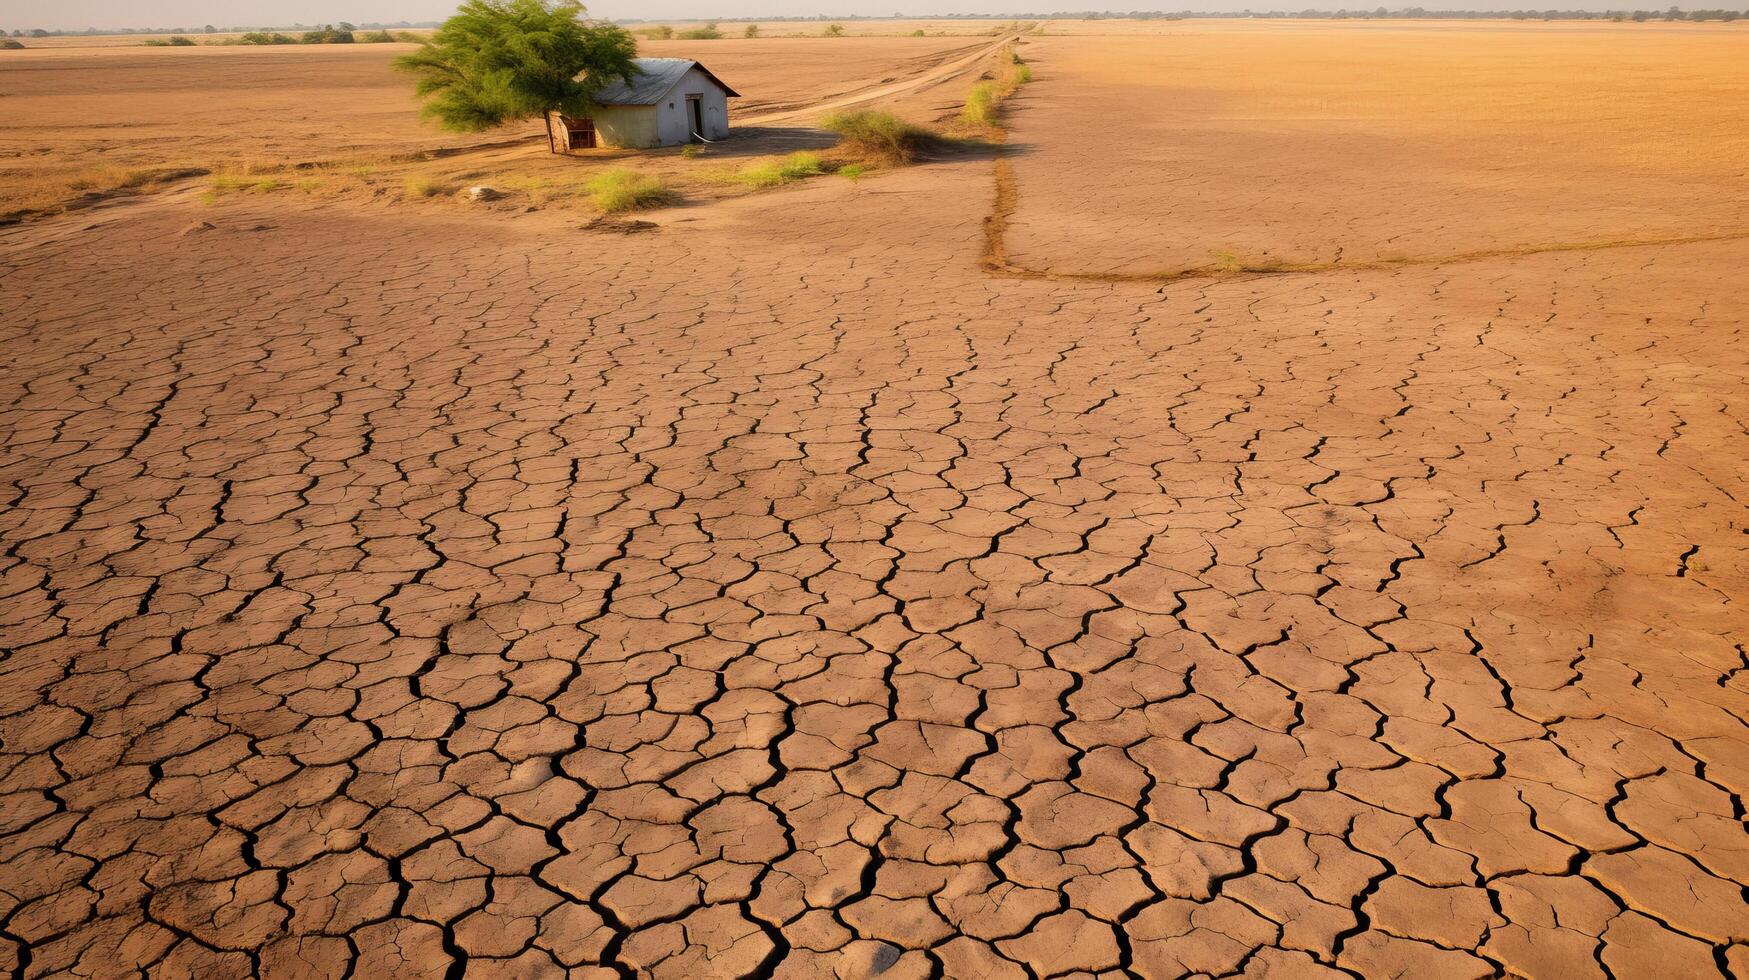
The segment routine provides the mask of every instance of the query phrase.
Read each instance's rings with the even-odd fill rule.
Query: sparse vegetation
[[[986,80],[976,83],[968,93],[961,115],[962,122],[975,126],[990,126],[995,124],[996,104],[997,99],[995,82]]]
[[[242,35],[235,43],[247,45],[286,45],[298,43],[296,39],[282,33],[249,32]]]
[[[144,46],[167,47],[195,46],[195,42],[187,37],[178,35],[165,39],[149,39],[144,42]]]
[[[822,32],[822,36],[832,38],[844,36],[845,31],[842,25],[837,23],[831,23],[826,26]]]
[[[27,47],[21,42],[9,38],[0,40],[0,50],[19,50],[24,49]]]
[[[887,112],[868,110],[854,110],[830,114],[820,121],[821,127],[840,136],[840,148],[854,155],[889,164],[911,163],[938,136],[931,130],[903,120]]]
[[[705,151],[704,147],[700,144],[695,143],[684,146],[680,153],[681,157],[688,160],[695,159],[703,155]]]
[[[202,200],[206,203],[212,203],[227,195],[241,193],[268,193],[282,188],[286,185],[275,177],[257,175],[245,172],[215,174],[210,177],[207,190],[202,194]]]
[[[916,29],[911,32],[910,36],[915,37],[926,37],[926,32],[921,29]]]
[[[301,43],[308,44],[346,44],[355,43],[355,37],[349,25],[343,24],[338,27],[331,25],[325,25],[319,29],[306,32],[302,35]]]
[[[584,187],[592,204],[600,210],[609,213],[652,207],[671,202],[675,195],[660,178],[641,174],[628,169],[613,169],[605,172],[588,181]]]
[[[820,153],[799,151],[781,158],[748,164],[729,176],[732,181],[753,189],[766,189],[783,185],[802,179],[824,173],[824,160]]]
[[[378,30],[371,32],[366,32],[357,39],[362,43],[393,43],[397,40],[388,30]]]
[[[749,24],[744,28],[743,35],[746,38],[755,38],[759,37],[760,28],[758,24]]]
[[[858,163],[853,163],[839,167],[836,172],[839,175],[854,182],[867,173],[869,169],[867,165]]]
[[[409,196],[424,198],[431,198],[445,193],[450,189],[444,183],[428,177],[418,176],[411,176],[404,181],[404,188]]]
[[[681,39],[688,40],[711,40],[720,39],[722,35],[717,24],[713,22],[699,27],[680,32],[676,35]]]
[[[671,26],[665,25],[657,25],[640,29],[635,32],[640,37],[652,40],[668,40],[674,38],[675,32]]]
[[[988,128],[998,125],[999,105],[1021,86],[1033,80],[1031,69],[1013,49],[1008,48],[1006,61],[994,77],[988,77],[975,84],[969,92],[961,114],[961,121],[969,126]]]

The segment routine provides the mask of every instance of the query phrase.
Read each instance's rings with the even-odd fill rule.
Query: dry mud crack
[[[989,171],[943,163],[883,178],[882,193],[797,192],[776,225],[749,207],[652,235],[617,236],[239,204],[212,212],[166,206],[82,234],[66,224],[0,234],[0,965],[18,976],[520,977],[1749,976],[1745,595],[1745,297],[1719,273],[1749,259],[1740,240],[1171,285],[989,278],[975,264]]]

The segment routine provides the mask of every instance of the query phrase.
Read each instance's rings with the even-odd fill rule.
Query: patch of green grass
[[[840,136],[840,147],[855,154],[889,163],[908,163],[939,137],[933,131],[901,119],[887,112],[871,110],[854,110],[830,114],[820,121],[821,127]]]
[[[778,159],[749,164],[733,174],[731,179],[745,186],[756,189],[776,187],[823,173],[823,159],[820,154],[801,150]]]
[[[681,157],[689,160],[698,158],[704,154],[705,148],[700,144],[687,144],[680,152]]]
[[[835,173],[854,182],[859,179],[868,172],[870,168],[866,164],[854,163],[839,167]]]
[[[676,197],[660,178],[641,174],[628,169],[607,170],[584,184],[591,201],[601,211],[610,213],[656,206],[670,202]]]

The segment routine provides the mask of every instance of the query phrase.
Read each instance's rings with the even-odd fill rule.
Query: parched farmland
[[[1214,23],[1052,22],[1042,35],[735,39],[646,49],[701,57],[764,117],[706,153],[551,157],[522,130],[456,141],[424,128],[386,50],[0,51],[0,151],[6,173],[41,177],[28,211],[0,231],[0,962],[13,975],[247,977],[1748,977],[1749,599],[1749,180],[1749,35],[1740,25]],[[1033,76],[1000,105],[1000,125],[900,165],[747,191],[722,174],[771,154],[833,151],[808,110],[848,103],[951,130],[970,86],[1014,50]],[[108,134],[128,117],[40,84],[59,59],[79,59],[90,92],[158,78],[138,109],[154,142],[86,144],[60,117]],[[642,168],[678,189],[662,208],[606,220],[564,189],[607,166]],[[343,120],[299,119],[239,184],[230,116],[283,99]],[[164,173],[73,188],[61,179],[113,154]],[[198,76],[267,88],[222,113],[176,79]],[[485,182],[506,192],[488,204],[455,191]]]

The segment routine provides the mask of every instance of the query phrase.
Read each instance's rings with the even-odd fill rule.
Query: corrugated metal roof
[[[707,69],[693,59],[671,58],[639,58],[634,61],[641,71],[628,81],[615,79],[594,95],[594,102],[603,105],[649,105],[658,103],[690,69],[696,66],[730,96],[738,97],[738,93],[731,89]]]

